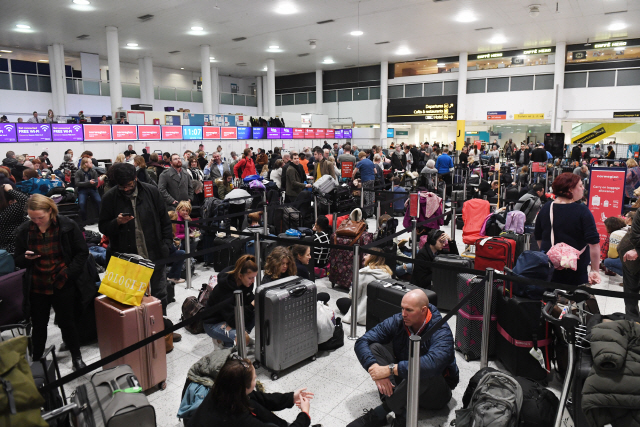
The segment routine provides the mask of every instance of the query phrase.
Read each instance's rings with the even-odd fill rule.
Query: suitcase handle
[[[306,285],[301,285],[299,286],[298,286],[289,290],[289,292],[290,296],[297,297],[299,297],[305,294],[307,290],[307,289]]]
[[[269,344],[270,346],[270,323],[267,319],[265,322],[264,328],[265,326],[265,339],[267,347]]]

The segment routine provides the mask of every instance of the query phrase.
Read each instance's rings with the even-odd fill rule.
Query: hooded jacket
[[[413,267],[412,282],[413,285],[429,289],[431,288],[432,273],[432,269],[431,267],[419,262],[415,262]],[[459,253],[455,240],[448,241],[449,246],[448,250],[444,249],[438,253],[433,253],[429,244],[425,244],[416,254],[416,261],[420,261],[433,262],[438,255],[445,254],[452,254],[459,255]]]
[[[252,304],[255,298],[253,291],[253,286],[248,287],[237,284],[234,277],[228,273],[233,270],[234,266],[229,266],[222,270],[218,275],[218,283],[211,293],[208,300],[208,307],[213,307],[213,313],[210,317],[206,318],[205,323],[215,324],[223,322],[235,329],[236,328],[234,307],[235,307],[234,291],[239,290],[243,291],[243,299],[245,315],[245,324],[253,324],[254,315],[254,308]]]
[[[365,266],[359,270],[359,278],[358,295],[356,295],[355,302],[357,305],[357,311],[358,317],[357,321],[359,325],[366,325],[367,303],[367,288],[369,283],[376,280],[388,279],[392,276],[384,269],[373,269],[368,266]],[[343,317],[343,322],[347,324],[351,322],[351,307]],[[349,292],[349,295],[352,300],[352,304],[354,304],[353,300],[352,287]]]

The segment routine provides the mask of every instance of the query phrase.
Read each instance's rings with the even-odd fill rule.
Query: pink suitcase
[[[163,313],[160,300],[154,297],[144,296],[140,306],[127,306],[102,295],[95,299],[95,306],[98,340],[101,357],[106,357],[147,337],[164,329]],[[145,391],[157,385],[162,389],[166,388],[167,370],[166,351],[164,338],[160,338],[152,343],[121,358],[103,367],[104,370],[120,365],[126,364],[130,366]]]

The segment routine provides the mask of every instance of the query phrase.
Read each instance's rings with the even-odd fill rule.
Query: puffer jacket
[[[640,426],[640,324],[626,320],[618,320],[613,322],[602,323],[593,327],[591,331],[591,350],[593,358],[593,366],[583,386],[582,409],[590,425],[596,426],[611,425],[615,427],[635,427]]]
[[[357,321],[359,325],[366,325],[367,303],[367,288],[369,283],[376,280],[388,279],[392,276],[384,269],[375,269],[365,266],[359,270],[359,279],[358,294],[355,299],[358,307],[357,312],[358,317]],[[343,317],[343,323],[351,323],[351,307]],[[353,301],[352,287],[349,292],[349,296]]]
[[[409,348],[410,343],[408,330],[404,324],[401,312],[391,317],[386,319],[368,331],[356,341],[354,350],[362,367],[366,370],[377,362],[369,347],[373,343],[387,344],[391,342],[394,356],[395,355],[398,367],[398,376],[404,379],[408,379],[408,370]],[[420,380],[424,381],[437,375],[443,375],[451,390],[457,386],[459,379],[459,373],[455,358],[452,331],[446,323],[428,339],[422,339],[420,346]],[[435,305],[429,304],[429,309],[432,314],[431,319],[421,333],[422,336],[435,325],[442,317]]]

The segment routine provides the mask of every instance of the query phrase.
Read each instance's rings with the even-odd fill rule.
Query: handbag
[[[552,246],[547,253],[550,261],[553,265],[555,269],[560,270],[568,268],[572,270],[577,270],[577,262],[579,258],[585,250],[586,246],[580,251],[565,243],[561,243],[555,244],[555,240],[553,226],[553,206],[556,202],[554,201],[550,208],[551,234],[551,244]]]
[[[143,297],[149,285],[155,266],[152,262],[137,255],[114,253],[111,257],[104,276],[99,288],[98,292],[126,305],[136,306],[140,306]]]
[[[366,230],[367,226],[365,221],[354,221],[350,219],[345,219],[336,230],[336,235],[340,237],[355,237],[360,235]]]

